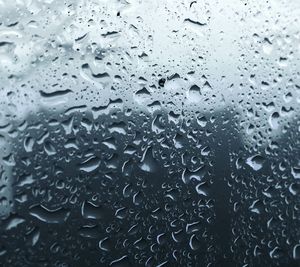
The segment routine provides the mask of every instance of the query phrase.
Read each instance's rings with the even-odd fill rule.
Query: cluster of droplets
[[[299,208],[300,181],[299,142],[300,87],[299,62],[299,23],[300,7],[297,1],[250,2],[240,1],[156,1],[99,1],[73,0],[25,1],[0,2],[0,233],[0,263],[12,266],[91,266],[95,265],[128,266],[298,266],[300,257]]]
[[[207,141],[196,137],[198,132],[206,133],[203,123],[207,123],[203,117],[190,123],[179,118],[177,124],[172,117],[158,111],[153,118],[143,113],[138,114],[129,110],[122,112],[116,109],[107,115],[102,114],[95,121],[91,113],[52,114],[44,111],[27,118],[26,127],[19,131],[12,144],[12,154],[7,156],[7,165],[13,166],[11,176],[12,183],[11,188],[13,196],[9,213],[1,223],[3,245],[2,254],[8,263],[14,261],[13,248],[23,240],[32,244],[19,249],[20,260],[32,250],[36,258],[47,247],[57,247],[54,258],[61,259],[69,253],[74,257],[68,264],[93,264],[97,262],[108,264],[118,260],[149,266],[156,266],[162,263],[192,265],[203,252],[202,263],[207,264],[213,260],[216,255],[214,244],[215,235],[210,225],[214,222],[215,215],[213,210],[214,204],[210,191],[212,183],[208,158],[210,151]],[[193,130],[188,129],[193,124]],[[199,156],[198,149],[202,152]]]

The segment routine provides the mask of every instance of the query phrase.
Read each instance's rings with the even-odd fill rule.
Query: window
[[[217,1],[167,0],[160,1],[122,0],[25,0],[0,1],[0,250],[0,266],[9,266],[119,266],[221,266],[238,267],[282,266],[297,267],[300,263],[300,30],[300,1]]]

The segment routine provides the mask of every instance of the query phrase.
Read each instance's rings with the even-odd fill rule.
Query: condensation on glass
[[[300,265],[300,2],[296,0],[246,1],[145,0],[0,0],[0,266],[109,266],[118,267],[153,266],[258,267],[263,266],[296,267]]]

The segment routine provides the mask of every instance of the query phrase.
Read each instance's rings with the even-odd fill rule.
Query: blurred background
[[[0,5],[0,242],[0,266],[9,266],[250,266],[299,266],[300,262],[300,112],[300,29],[299,25],[300,5],[299,1],[170,1],[124,1],[120,0],[76,1],[20,1],[2,1]]]

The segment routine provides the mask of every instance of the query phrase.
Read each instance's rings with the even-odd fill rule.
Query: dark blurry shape
[[[58,266],[62,264],[68,266],[158,266],[163,263],[167,266],[240,266],[246,261],[251,266],[298,266],[299,212],[296,205],[300,192],[294,193],[299,182],[289,175],[289,167],[279,174],[274,166],[275,161],[286,156],[289,152],[279,147],[284,146],[289,134],[277,142],[277,149],[266,154],[263,150],[252,156],[245,149],[235,128],[236,122],[229,111],[212,114],[213,121],[206,121],[206,132],[196,119],[181,118],[179,124],[167,120],[168,115],[159,111],[153,115],[115,110],[94,120],[88,112],[65,115],[42,111],[26,119],[28,126],[13,144],[12,153],[16,163],[13,167],[13,194],[14,202],[11,211],[1,223],[1,243],[3,247],[1,259],[5,266]],[[152,122],[158,115],[162,117],[161,131],[152,131]],[[179,130],[182,136],[180,148],[170,142]],[[18,182],[24,173],[31,173],[31,183]],[[44,145],[49,140],[58,153],[48,153]],[[35,142],[45,130],[49,133],[43,142]],[[39,228],[38,236],[33,243],[31,233]],[[66,132],[63,122],[72,120]],[[291,203],[290,210],[286,210],[286,204],[283,197]],[[38,128],[29,127],[38,123],[43,125]],[[86,128],[84,121],[90,121],[90,127]],[[293,150],[293,156],[299,155],[300,151]],[[293,182],[292,190],[286,186]],[[235,168],[238,160],[240,168]],[[57,121],[56,125],[48,122]],[[285,243],[288,237],[290,244]]]

